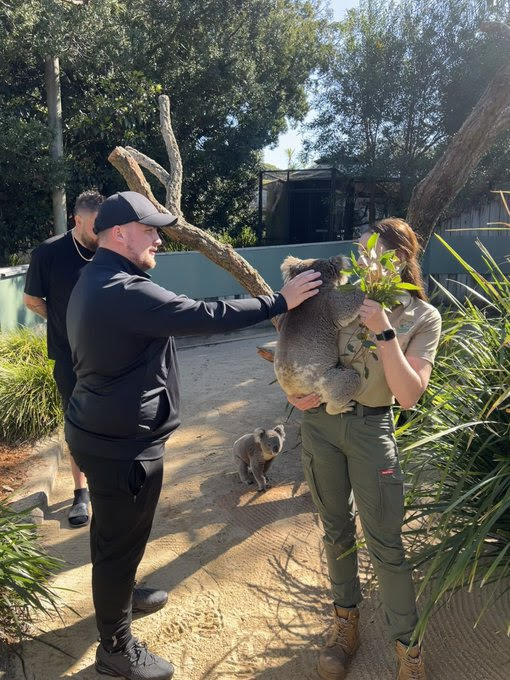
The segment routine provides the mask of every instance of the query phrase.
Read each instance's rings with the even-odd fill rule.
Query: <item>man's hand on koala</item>
[[[287,395],[288,402],[300,410],[305,411],[309,409],[318,407],[322,403],[319,395],[313,393],[308,395]]]
[[[307,299],[316,295],[319,291],[319,286],[323,283],[320,279],[321,273],[313,270],[307,270],[294,277],[281,288],[280,292],[286,300],[288,311],[298,306]]]

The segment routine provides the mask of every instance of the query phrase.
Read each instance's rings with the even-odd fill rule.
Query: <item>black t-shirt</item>
[[[79,277],[80,271],[88,263],[78,253],[70,231],[66,233],[58,235],[46,240],[33,251],[29,268],[27,273],[24,292],[28,295],[45,298],[47,307],[47,334],[48,354],[51,359],[70,359],[71,352],[67,335],[66,324],[66,313],[69,299],[72,291]],[[92,258],[93,253],[76,242],[77,247],[86,259]]]

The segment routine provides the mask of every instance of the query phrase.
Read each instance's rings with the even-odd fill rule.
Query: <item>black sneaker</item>
[[[133,613],[141,612],[146,614],[154,612],[164,607],[168,600],[168,592],[143,586],[135,586],[133,591],[132,606]]]
[[[124,649],[118,652],[108,652],[101,643],[96,650],[95,668],[98,673],[114,677],[120,677],[129,680],[171,680],[174,673],[174,666],[160,657],[151,653],[144,644],[133,638]]]

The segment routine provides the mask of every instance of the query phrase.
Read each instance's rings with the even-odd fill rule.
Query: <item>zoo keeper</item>
[[[396,647],[398,680],[425,680],[425,667],[420,647],[408,647],[417,622],[417,612],[411,569],[405,558],[401,533],[404,515],[403,476],[399,462],[392,412],[395,399],[403,409],[412,409],[427,388],[441,331],[441,314],[427,301],[418,259],[419,245],[416,235],[407,223],[399,219],[391,218],[380,221],[360,238],[363,247],[374,232],[379,234],[378,251],[394,249],[404,267],[401,280],[418,286],[418,290],[404,293],[400,304],[387,313],[378,302],[365,299],[359,318],[339,332],[339,352],[343,363],[359,371],[362,381],[352,412],[329,416],[317,395],[289,395],[289,402],[304,412],[302,424],[302,458],[305,476],[324,528],[324,543],[334,603],[334,628],[318,659],[318,673],[325,680],[341,680],[346,676],[350,662],[359,645],[358,621],[359,617],[358,605],[362,599],[356,550],[338,559],[355,546],[355,501],[367,547],[378,581],[380,595],[390,633]],[[368,330],[376,345],[377,358],[361,348],[359,320]]]
[[[135,680],[167,680],[173,676],[173,665],[151,652],[131,635],[131,625],[135,574],[147,544],[162,484],[164,446],[169,436],[179,425],[179,374],[173,336],[228,331],[249,326],[283,313],[316,294],[321,283],[318,272],[308,271],[295,278],[274,295],[224,302],[201,302],[177,295],[153,283],[147,271],[156,266],[155,255],[161,243],[157,229],[177,222],[173,215],[160,213],[148,199],[134,191],[113,194],[100,206],[94,228],[98,236],[98,248],[90,264],[85,268],[70,297],[67,314],[67,328],[77,382],[66,412],[65,435],[77,463],[88,479],[93,513],[90,532],[93,597],[100,642],[96,652],[96,668],[99,673]],[[137,589],[138,607],[147,612],[163,607],[168,598],[165,590]]]

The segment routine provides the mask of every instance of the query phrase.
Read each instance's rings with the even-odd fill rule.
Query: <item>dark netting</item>
[[[400,183],[392,179],[379,180],[352,178],[341,174],[334,168],[320,168],[284,170],[268,170],[260,173],[259,184],[259,220],[258,229],[260,242],[269,245],[289,243],[304,243],[356,239],[371,221],[393,214],[398,214]]]

